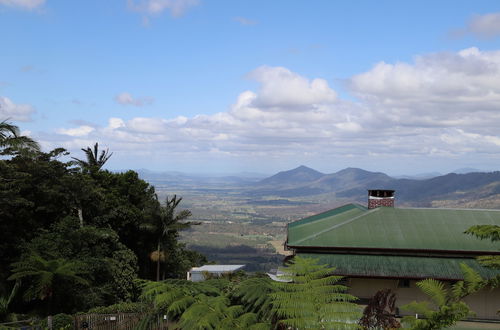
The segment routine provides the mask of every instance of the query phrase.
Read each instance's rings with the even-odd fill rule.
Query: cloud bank
[[[60,139],[67,148],[79,148],[97,141],[106,141],[112,150],[122,150],[135,155],[140,154],[146,157],[177,157],[189,160],[237,160],[243,162],[270,162],[281,159],[295,159],[300,163],[313,159],[320,160],[384,161],[406,159],[424,162],[428,159],[486,159],[499,161],[500,150],[500,51],[481,51],[475,47],[456,52],[435,53],[416,56],[412,63],[378,63],[369,70],[349,78],[347,86],[357,101],[341,99],[324,78],[308,78],[283,67],[261,66],[247,75],[259,84],[258,90],[241,92],[228,110],[211,115],[181,116],[170,118],[137,117],[132,119],[110,118],[106,126],[93,128],[87,125],[59,129]]]

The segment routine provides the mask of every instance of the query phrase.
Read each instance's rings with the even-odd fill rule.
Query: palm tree
[[[99,155],[98,148],[98,143],[96,142],[92,150],[89,146],[85,149],[81,149],[85,154],[87,160],[83,160],[73,157],[71,158],[79,165],[83,172],[90,173],[92,174],[98,172],[103,165],[107,162],[112,155],[112,153],[109,153],[109,149],[104,150],[103,149]]]
[[[153,233],[157,240],[157,250],[152,253],[152,260],[157,262],[156,276],[156,280],[160,281],[160,261],[165,261],[168,255],[167,246],[169,242],[169,238],[175,239],[178,235],[178,231],[190,228],[193,225],[198,225],[202,223],[198,222],[183,222],[193,214],[188,210],[182,210],[176,213],[176,209],[182,200],[182,197],[178,198],[175,194],[172,198],[166,197],[166,201],[165,206],[161,206],[159,202],[155,203],[150,217],[151,221],[143,226],[143,228]]]
[[[55,286],[64,282],[70,282],[85,285],[89,284],[87,280],[80,276],[84,271],[81,263],[77,261],[72,261],[60,258],[47,260],[38,255],[30,255],[29,257],[13,264],[13,274],[7,279],[12,280],[28,280],[29,286],[25,291],[24,298],[29,301],[30,300],[38,299],[47,301],[47,309],[49,316],[51,312],[51,306],[55,290]]]
[[[9,123],[5,120],[0,123],[0,149],[10,149],[19,150],[26,149],[30,151],[39,151],[40,147],[37,142],[26,136],[21,135],[18,127],[14,125]]]

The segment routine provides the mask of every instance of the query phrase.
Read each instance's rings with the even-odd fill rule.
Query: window
[[[398,288],[410,288],[410,280],[408,279],[400,279],[398,282]]]

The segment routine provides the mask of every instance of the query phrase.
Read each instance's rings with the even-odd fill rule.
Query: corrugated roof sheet
[[[471,267],[480,273],[483,278],[490,278],[500,274],[500,270],[495,270],[483,267],[474,259],[470,258],[445,258],[423,257],[393,256],[369,255],[327,254],[302,253],[298,254],[303,257],[319,258],[320,263],[335,267],[335,273],[341,275],[355,277],[357,276],[362,277],[405,278],[418,279],[433,278],[437,279],[460,280],[464,278],[459,264],[464,263]]]
[[[246,265],[203,265],[205,266],[191,268],[190,272],[204,272],[202,271],[211,272],[229,272],[236,271],[241,269]]]
[[[481,251],[490,252],[499,250],[498,244],[494,244],[488,240],[481,240],[462,233],[472,225],[487,224],[493,224],[500,225],[500,212],[495,210],[434,209],[411,209],[384,207],[369,210],[360,207],[356,204],[349,205],[292,223],[288,227],[288,236],[287,245],[294,247],[332,247],[390,249],[474,251]]]

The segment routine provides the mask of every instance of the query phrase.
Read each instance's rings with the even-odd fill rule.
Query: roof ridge
[[[330,227],[306,237],[295,242],[295,244],[300,243],[304,241],[315,237],[319,235],[342,226],[349,223],[354,221],[366,215],[370,214],[379,210],[381,208],[375,208],[371,210],[370,210],[355,217]]]
[[[368,210],[364,207],[364,206],[358,203],[348,203],[338,207],[321,212],[301,219],[291,222],[287,225],[293,225],[291,226],[297,227],[311,224],[313,222],[308,222],[306,221],[314,217],[318,217],[339,209],[344,208],[350,208],[347,210],[341,212],[346,212],[350,211],[354,209],[358,209],[364,211]]]

